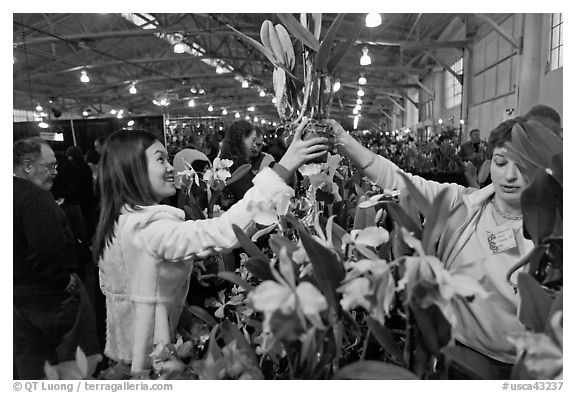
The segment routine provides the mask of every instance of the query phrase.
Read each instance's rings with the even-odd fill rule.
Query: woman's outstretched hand
[[[323,137],[313,138],[306,140],[302,140],[302,134],[305,127],[308,122],[308,118],[303,118],[296,130],[292,141],[286,152],[279,162],[279,163],[291,173],[295,172],[300,166],[324,154],[328,148],[328,139]]]

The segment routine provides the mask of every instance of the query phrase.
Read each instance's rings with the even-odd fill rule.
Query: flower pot
[[[328,138],[328,150],[323,154],[315,159],[310,161],[309,163],[325,163],[327,160],[327,153],[331,148],[333,141],[333,136],[330,130],[330,125],[320,121],[316,121],[312,120],[311,122],[307,124],[302,136],[302,140],[308,140],[312,138],[323,137]]]

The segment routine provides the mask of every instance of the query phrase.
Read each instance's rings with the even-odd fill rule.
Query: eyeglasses
[[[47,170],[51,172],[55,171],[57,169],[58,165],[58,163],[57,162],[53,162],[51,163],[36,163],[41,166],[42,166]]]

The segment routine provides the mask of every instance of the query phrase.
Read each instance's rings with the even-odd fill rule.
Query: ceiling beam
[[[434,61],[443,66],[446,71],[447,71],[456,78],[461,85],[463,84],[463,75],[461,74],[456,73],[451,67],[451,66],[446,63],[432,52],[428,50],[424,50],[430,58],[431,57]]]
[[[450,41],[430,41],[426,42],[420,41],[412,41],[408,42],[404,41],[392,41],[388,40],[384,41],[376,41],[358,40],[354,43],[357,45],[386,46],[398,46],[404,49],[415,50],[438,48],[463,48],[468,47],[472,40]]]
[[[501,27],[498,23],[493,20],[486,14],[476,13],[475,15],[477,16],[485,22],[501,36],[507,41],[516,49],[520,48],[519,42],[512,36]]]

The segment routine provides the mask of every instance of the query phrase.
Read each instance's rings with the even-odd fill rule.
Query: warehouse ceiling
[[[172,117],[185,116],[221,116],[224,108],[231,117],[237,112],[243,117],[251,105],[259,118],[277,121],[278,116],[273,102],[272,66],[266,57],[232,33],[227,24],[259,41],[260,26],[265,19],[280,23],[277,14],[254,13],[238,14],[227,13],[139,14],[78,14],[13,14],[14,69],[13,74],[13,108],[32,111],[38,103],[49,110],[52,117],[61,113],[81,117],[84,110],[91,117],[112,116],[110,111],[123,109],[126,116],[156,115],[165,113]],[[382,14],[382,25],[372,28],[364,27],[365,14],[347,14],[336,41],[344,41],[359,23],[363,26],[355,43],[335,71],[335,77],[340,79],[342,87],[335,96],[331,116],[346,124],[351,124],[353,108],[356,104],[359,77],[363,73],[367,80],[361,113],[364,127],[381,127],[390,117],[393,109],[417,104],[406,96],[411,88],[419,88],[422,78],[445,67],[435,55],[436,51],[449,49],[462,52],[488,17],[497,23],[509,14],[393,14]],[[440,39],[442,32],[456,22],[465,25],[467,41],[448,41]],[[322,14],[322,38],[337,14]],[[362,67],[359,62],[363,48],[368,48],[373,63]],[[174,53],[174,44],[179,41],[185,44],[185,53]],[[90,78],[89,84],[79,81],[83,70]],[[295,51],[301,50],[301,44],[293,39]],[[163,99],[167,99],[168,106],[155,105]],[[249,81],[250,87],[242,88],[242,80]],[[137,89],[136,95],[129,92],[132,84]],[[193,98],[194,108],[188,105]]]

